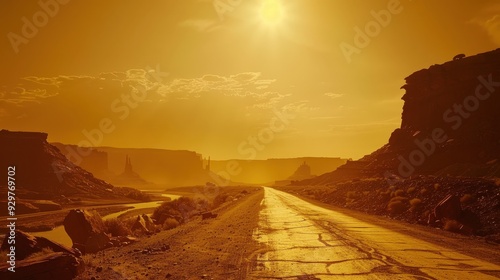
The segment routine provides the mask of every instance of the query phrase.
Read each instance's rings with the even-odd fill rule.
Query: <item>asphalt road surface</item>
[[[261,203],[262,208],[259,215],[259,225],[252,236],[268,248],[257,255],[257,267],[247,276],[254,279],[453,279],[500,279],[500,265],[467,256],[452,249],[446,248],[385,228],[361,221],[341,213],[312,204],[287,193],[270,188],[265,188],[264,198]]]

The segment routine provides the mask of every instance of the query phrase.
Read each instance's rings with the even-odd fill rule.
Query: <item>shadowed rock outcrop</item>
[[[434,209],[429,215],[428,223],[433,226],[442,226],[446,227],[446,223],[450,223],[452,220],[456,227],[456,228],[452,230],[466,234],[472,234],[476,232],[481,228],[481,223],[479,217],[473,212],[469,209],[462,209],[461,202],[459,197],[455,195],[447,195],[444,199],[439,202],[434,208]]]
[[[0,279],[73,279],[77,274],[81,266],[80,252],[76,250],[49,240],[43,237],[37,237],[21,231],[16,231],[15,256],[16,260],[15,267],[15,272],[9,271],[10,263],[0,263]],[[11,244],[7,244],[8,236],[7,234],[0,249],[9,252]],[[46,254],[32,255],[41,252],[45,249],[49,249],[49,253]]]
[[[60,210],[61,206],[53,201],[61,203],[71,203],[73,198],[80,199],[84,197],[91,199],[105,198],[106,199],[135,200],[148,201],[149,197],[135,189],[123,187],[118,188],[96,177],[91,173],[74,164],[61,153],[59,149],[47,142],[47,134],[38,132],[17,132],[1,130],[0,135],[0,167],[4,171],[10,166],[15,167],[16,193],[20,203],[25,203],[20,210],[24,213],[43,211]],[[0,189],[7,189],[7,172],[1,172],[0,177]],[[85,157],[86,151],[81,151],[81,157]],[[79,148],[75,153],[83,149]]]
[[[81,260],[73,255],[60,252],[56,252],[45,255],[23,260],[17,262],[15,272],[11,272],[6,269],[0,268],[0,279],[23,280],[31,279],[46,280],[51,280],[55,279],[62,280],[70,280],[75,278],[83,266]]]
[[[357,161],[347,163],[336,170],[308,180],[296,183],[302,185],[310,185],[329,184],[338,181],[375,177],[385,177],[389,181],[408,178],[415,175],[424,175],[484,177],[500,177],[500,109],[500,49],[451,61],[415,72],[406,78],[406,84],[402,87],[406,92],[402,98],[404,102],[401,126],[392,133],[386,145]]]
[[[132,231],[138,231],[145,234],[152,233],[156,231],[156,227],[153,221],[148,215],[144,214],[140,215],[138,215],[135,222],[134,223],[131,228]]]
[[[43,237],[37,237],[22,231],[16,231],[15,245],[16,251],[16,259],[20,260],[24,259],[32,254],[37,253],[41,251],[46,248],[51,250],[55,252],[59,252],[80,256],[80,252],[71,248],[69,248],[63,245],[49,240]],[[4,239],[0,250],[8,251],[10,246],[8,243],[8,233]]]
[[[101,250],[109,246],[110,238],[105,232],[105,227],[101,217],[96,213],[89,212],[84,210],[76,209],[70,211],[64,220],[63,224],[66,232],[73,242],[73,247],[78,249],[84,253],[93,253]]]
[[[94,197],[111,197],[113,186],[103,181],[96,178],[90,173],[70,162],[58,149],[47,142],[47,134],[36,132],[15,132],[4,130],[0,130],[0,169],[7,170],[8,166],[15,166],[17,171],[15,176],[17,188],[24,191],[32,191],[31,196],[38,198],[45,198],[49,199],[63,195],[77,195],[79,194],[90,195]],[[0,182],[7,182],[7,172],[0,173]]]

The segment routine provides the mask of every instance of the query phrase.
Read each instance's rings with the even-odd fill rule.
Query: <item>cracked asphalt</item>
[[[256,279],[456,279],[500,279],[500,265],[474,258],[451,249],[442,247],[398,232],[362,221],[341,213],[312,204],[287,193],[270,188],[264,188],[265,194],[261,204],[262,208],[259,215],[259,224],[252,237],[267,248],[259,252],[255,269],[250,273],[249,278]]]

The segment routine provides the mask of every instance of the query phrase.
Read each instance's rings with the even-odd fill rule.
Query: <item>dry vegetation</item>
[[[145,214],[150,215],[156,226],[156,231],[163,230],[169,230],[187,222],[204,212],[210,211],[221,207],[225,202],[232,201],[241,197],[249,193],[245,190],[242,191],[238,189],[226,188],[218,193],[211,201],[204,199],[195,199],[191,197],[181,197],[177,199],[163,202],[159,207],[152,208],[133,210],[119,216],[118,218],[108,219],[104,221],[104,225],[105,231],[113,236],[143,236],[144,232],[137,231],[132,230],[138,215]]]

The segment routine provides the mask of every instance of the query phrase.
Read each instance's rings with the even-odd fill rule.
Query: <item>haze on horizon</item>
[[[0,31],[4,36],[0,44],[2,57],[0,81],[0,127],[4,129],[48,132],[50,141],[77,144],[87,139],[83,131],[107,130],[93,144],[101,146],[175,149],[192,150],[217,159],[238,158],[267,158],[309,156],[334,156],[360,158],[386,143],[392,131],[400,125],[404,78],[412,73],[435,63],[444,63],[460,53],[472,55],[500,47],[500,3],[494,0],[466,1],[417,1],[413,0],[339,1],[325,0],[309,1],[289,0],[233,1],[217,0],[149,1],[61,1],[46,18],[46,22],[27,33],[31,38],[24,37],[26,20],[33,24],[33,16],[43,10],[37,0],[32,2],[8,0],[0,3],[0,16],[3,20]],[[357,27],[363,30],[392,8],[390,14],[363,46],[356,45]],[[346,56],[346,44],[357,48],[354,53]],[[259,133],[266,141],[252,144],[248,137],[259,139]],[[43,0],[40,3],[58,2]]]

